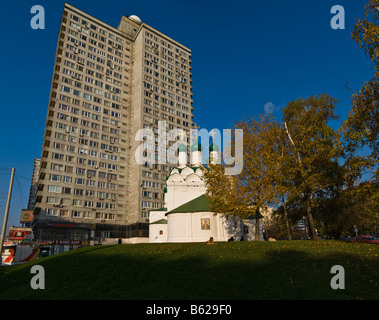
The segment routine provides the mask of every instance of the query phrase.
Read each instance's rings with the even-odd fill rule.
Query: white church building
[[[255,216],[252,215],[249,219],[235,219],[227,217],[221,213],[217,213],[210,211],[210,205],[206,195],[206,182],[204,178],[204,170],[208,170],[202,164],[202,146],[197,140],[191,147],[191,165],[187,165],[187,147],[182,144],[178,147],[179,155],[179,166],[171,171],[167,179],[167,185],[165,189],[165,207],[162,209],[150,211],[149,240],[150,243],[156,243],[173,242],[177,243],[188,242],[205,242],[212,237],[215,242],[232,240],[237,241],[251,241],[255,240]],[[218,147],[213,144],[209,147],[210,159],[218,160]],[[262,219],[259,219],[260,223],[260,233],[259,238],[263,241],[263,236]]]

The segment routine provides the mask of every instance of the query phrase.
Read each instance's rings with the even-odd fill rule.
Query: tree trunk
[[[312,237],[314,241],[315,239],[317,242],[318,238],[314,224],[313,219],[311,212],[311,206],[312,205],[308,204],[307,209],[307,214],[308,218],[309,226],[311,233],[311,237]]]
[[[260,227],[259,218],[260,220],[259,216],[260,216],[259,212],[259,208],[257,209],[256,210],[255,227],[255,241],[260,241],[259,237]]]
[[[287,211],[286,208],[285,203],[283,203],[283,205],[285,216],[286,228],[287,226],[288,240],[290,241],[292,240],[291,231],[290,233],[290,228],[289,224]]]

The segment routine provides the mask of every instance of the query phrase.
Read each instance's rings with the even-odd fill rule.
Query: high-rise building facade
[[[40,166],[40,159],[36,158],[35,157],[34,162],[32,176],[30,191],[29,196],[27,209],[29,210],[33,210],[35,207],[36,197],[38,185],[39,176]]]
[[[146,24],[136,16],[123,16],[117,29],[112,27],[66,3],[61,21],[41,156],[41,161],[33,224],[35,238],[45,240],[68,239],[148,237],[148,210],[163,208],[164,203],[164,190],[166,178],[174,164],[167,153],[167,162],[147,161],[141,164],[136,161],[136,153],[142,145],[145,159],[158,160],[158,137],[164,120],[166,132],[178,128],[188,135],[193,125],[191,73],[191,50]],[[141,129],[154,133],[154,137],[142,137],[147,141],[135,138]],[[168,146],[175,142],[165,140]]]

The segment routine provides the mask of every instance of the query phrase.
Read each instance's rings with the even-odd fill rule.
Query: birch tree
[[[283,111],[283,121],[285,129],[291,149],[290,154],[291,160],[287,161],[286,171],[289,178],[293,183],[292,186],[294,192],[301,200],[301,204],[305,207],[311,235],[314,240],[318,240],[318,238],[312,213],[312,209],[317,205],[317,197],[323,193],[327,193],[336,188],[340,169],[338,162],[339,158],[342,154],[338,133],[329,125],[329,121],[338,119],[334,112],[335,105],[337,101],[333,98],[324,94],[319,96],[313,96],[306,99],[300,99],[290,102]]]

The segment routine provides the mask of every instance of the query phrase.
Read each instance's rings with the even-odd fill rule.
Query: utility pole
[[[7,202],[4,217],[0,242],[0,249],[1,261],[0,265],[1,267],[2,260],[2,256],[3,244],[6,231],[7,224],[8,218],[12,192],[14,176],[15,172],[15,168],[12,168],[11,178],[9,188]]]

